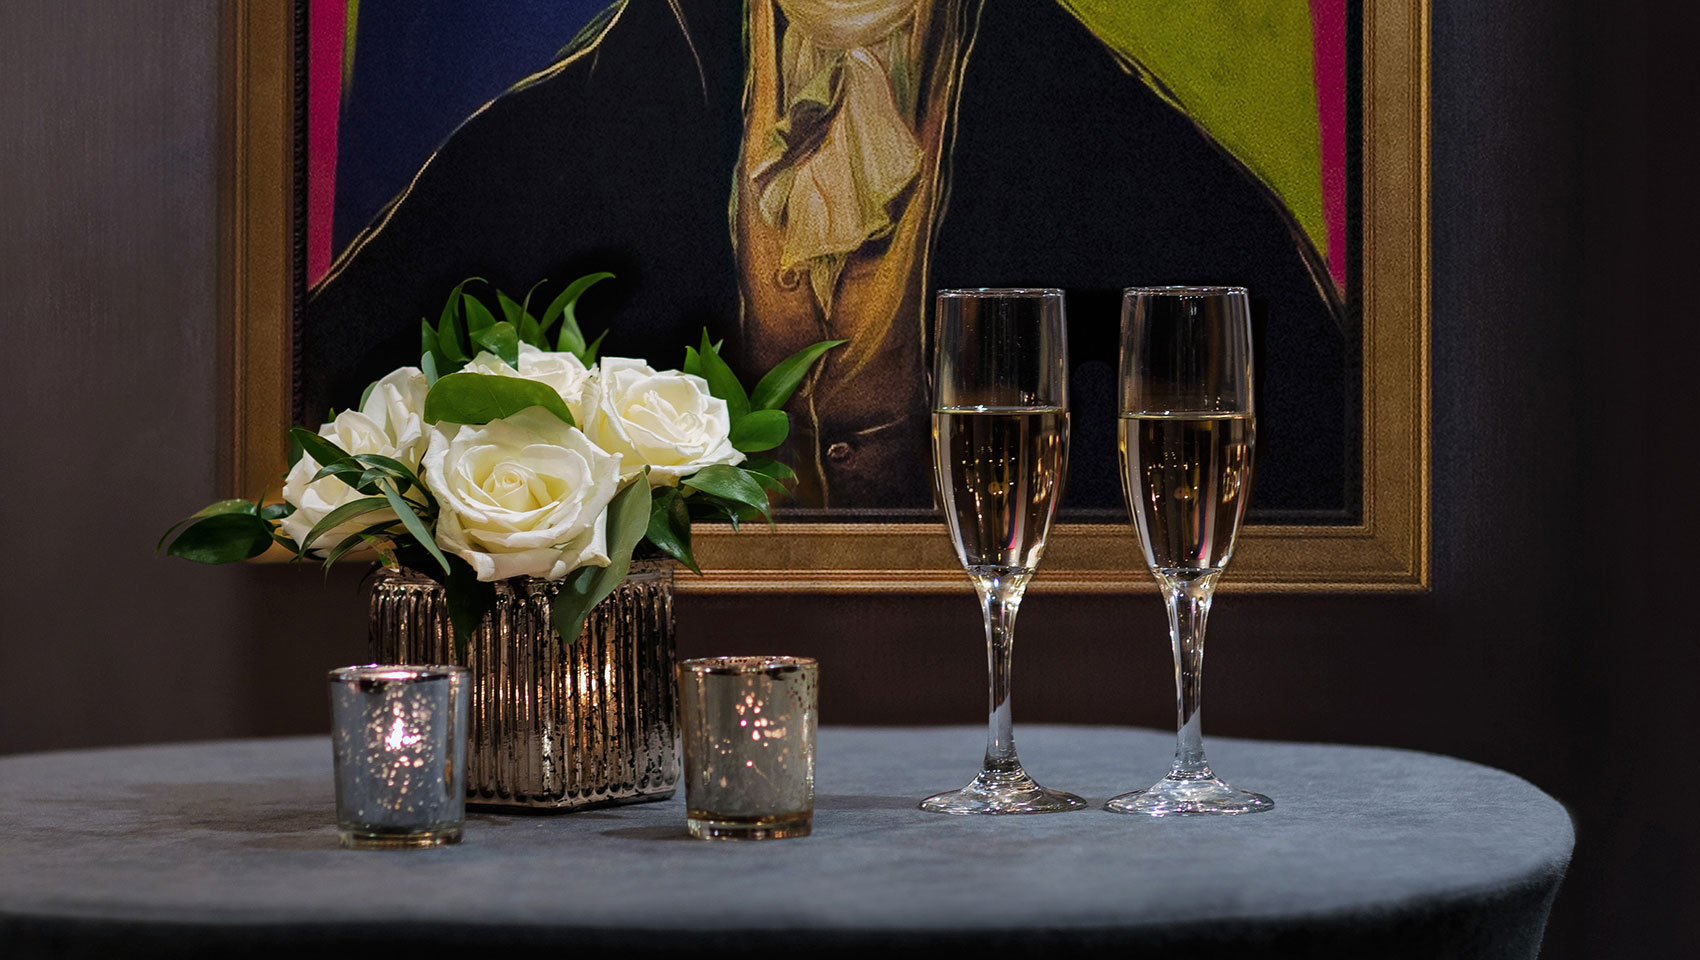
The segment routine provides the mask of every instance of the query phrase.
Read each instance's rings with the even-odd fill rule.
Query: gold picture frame
[[[1247,525],[1224,586],[1242,592],[1418,592],[1429,586],[1430,508],[1429,8],[1426,0],[1362,5],[1362,512],[1353,525]],[[222,344],[227,395],[221,480],[232,496],[277,495],[290,419],[295,327],[295,4],[285,0],[225,5],[223,12],[225,167],[223,181],[225,335]],[[706,576],[680,578],[680,592],[969,592],[941,523],[783,523],[775,531],[749,524],[737,534],[725,527],[698,527],[695,550]],[[1105,593],[1155,590],[1125,523],[1064,523],[1055,528],[1034,590],[1059,593]]]

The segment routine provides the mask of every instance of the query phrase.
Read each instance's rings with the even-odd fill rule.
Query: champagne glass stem
[[[1213,776],[1205,758],[1202,738],[1202,683],[1205,633],[1218,572],[1206,572],[1195,576],[1164,576],[1164,596],[1168,614],[1174,656],[1177,697],[1177,747],[1171,777],[1190,779],[1207,779]]]
[[[1014,626],[1027,577],[1008,570],[993,570],[980,573],[974,579],[981,603],[987,640],[989,695],[988,736],[983,771],[1004,774],[1017,772],[1021,769],[1013,740],[1010,696],[1013,652]]]

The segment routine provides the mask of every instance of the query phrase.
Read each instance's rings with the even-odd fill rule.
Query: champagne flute
[[[1105,808],[1113,812],[1158,816],[1257,813],[1274,807],[1269,797],[1236,789],[1215,776],[1205,758],[1201,730],[1201,680],[1206,623],[1216,583],[1231,557],[1250,487],[1255,433],[1250,322],[1246,291],[1237,287],[1155,287],[1124,290],[1121,333],[1119,446],[1125,504],[1150,569],[1164,593],[1176,666],[1178,747],[1170,773],[1152,787],[1110,799]]]
[[[987,637],[990,698],[988,743],[981,771],[967,787],[928,798],[920,804],[923,810],[953,814],[1009,814],[1054,812],[1084,808],[1078,796],[1044,788],[1023,770],[1013,744],[1010,687],[1014,622],[1025,589],[1041,557],[1064,482],[1068,440],[1067,363],[1063,294],[1057,289],[975,289],[938,292],[933,387],[933,440],[935,477],[956,550],[979,595]]]

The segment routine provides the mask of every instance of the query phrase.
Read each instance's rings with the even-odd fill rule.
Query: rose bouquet
[[[540,314],[496,289],[494,310],[462,283],[451,292],[436,325],[422,319],[421,363],[397,369],[368,386],[357,407],[338,412],[316,432],[292,427],[292,463],[283,486],[283,503],[221,500],[173,526],[159,542],[169,554],[206,564],[245,560],[280,545],[300,560],[312,555],[327,567],[362,547],[391,569],[409,568],[443,583],[457,641],[465,640],[495,605],[494,582],[524,575],[558,582],[550,617],[564,641],[575,639],[589,610],[624,579],[636,550],[669,556],[700,574],[691,546],[691,525],[698,520],[744,521],[771,516],[768,497],[796,475],[785,464],[760,455],[785,441],[790,421],[781,408],[821,356],[844,341],[821,341],[783,360],[746,392],[706,331],[678,370],[656,370],[640,359],[598,356],[602,336],[587,342],[574,308],[586,288],[612,275],[600,272],[570,283]]]

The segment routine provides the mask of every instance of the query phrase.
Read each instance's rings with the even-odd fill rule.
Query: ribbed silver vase
[[[402,664],[454,663],[472,671],[467,783],[469,804],[566,810],[664,799],[673,795],[680,772],[676,751],[676,695],[672,564],[667,561],[636,561],[624,583],[592,610],[576,643],[564,644],[553,633],[548,602],[555,585],[529,577],[497,582],[498,608],[457,656],[443,586],[420,575],[382,571],[374,578],[370,601],[372,647],[377,661]]]

